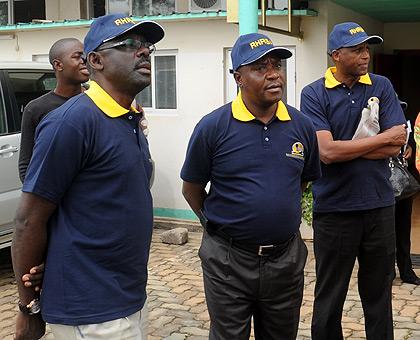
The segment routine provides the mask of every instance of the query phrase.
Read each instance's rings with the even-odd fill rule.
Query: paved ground
[[[195,339],[207,339],[209,324],[204,297],[200,264],[197,253],[202,233],[190,233],[190,242],[183,246],[166,245],[159,242],[159,236],[162,230],[156,230],[153,240],[149,268],[150,272],[149,281],[149,340],[164,339],[170,340]],[[396,279],[393,287],[394,303],[395,340],[407,339],[420,340],[420,288],[413,285],[402,284],[400,280]],[[12,340],[17,298],[14,280],[11,269],[10,258],[7,251],[0,251],[0,340]],[[361,304],[358,297],[356,280],[353,274],[351,286],[345,305],[343,320],[343,326],[346,339],[364,339],[364,328]],[[315,277],[312,244],[307,242],[310,254],[305,270],[305,288],[298,339],[310,339],[310,325]],[[47,335],[45,339],[52,339],[51,335]]]

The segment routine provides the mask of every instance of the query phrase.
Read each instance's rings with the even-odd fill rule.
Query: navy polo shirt
[[[311,118],[317,131],[326,130],[331,132],[334,140],[351,140],[358,126],[363,108],[367,107],[368,99],[376,96],[379,100],[379,120],[381,132],[397,125],[404,124],[406,121],[394,90],[389,80],[382,76],[370,73],[363,76],[351,89],[336,80],[333,75],[335,68],[329,68],[324,77],[308,85],[302,90],[301,99],[301,111]],[[358,158],[350,161],[333,163],[328,165],[322,163],[322,178],[313,183],[314,207],[314,212],[326,212],[364,210],[394,205],[394,195],[389,179],[390,173],[388,165],[388,159],[370,160],[362,158]]]
[[[276,244],[288,239],[299,230],[301,219],[301,183],[313,180],[320,176],[319,156],[315,131],[310,120],[294,108],[279,102],[275,116],[267,125],[256,119],[247,109],[239,95],[234,101],[221,107],[202,118],[195,128],[190,140],[181,174],[182,179],[187,182],[203,184],[211,183],[209,193],[204,202],[204,213],[208,219],[237,241],[252,244]]]
[[[34,151],[22,190],[40,196],[56,204],[57,208],[48,225],[48,246],[45,272],[41,297],[43,319],[50,323],[73,325],[99,323],[124,317],[134,313],[142,308],[146,297],[147,266],[152,230],[152,200],[149,188],[149,181],[152,170],[147,141],[138,127],[139,115],[122,107],[95,82],[91,82],[90,90],[69,100],[42,120],[38,127]]]

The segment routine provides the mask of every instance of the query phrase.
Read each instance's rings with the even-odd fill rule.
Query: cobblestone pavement
[[[149,264],[148,306],[149,310],[149,340],[163,339],[170,340],[179,340],[186,339],[190,340],[207,339],[208,335],[209,324],[204,297],[200,263],[197,253],[201,238],[201,233],[189,232],[189,242],[182,246],[168,245],[160,243],[159,235],[163,230],[155,230]],[[393,292],[394,319],[395,327],[395,340],[405,339],[420,340],[420,288],[413,285],[403,284],[397,278],[394,283]],[[3,249],[0,253],[0,339],[13,340],[14,319],[16,312],[17,295],[8,251]],[[343,322],[343,331],[346,339],[364,339],[364,325],[362,309],[358,295],[354,272],[344,309]],[[309,255],[305,271],[305,283],[304,300],[302,305],[298,339],[310,339],[310,325],[315,277],[313,251],[311,242],[307,242]],[[45,339],[52,339],[51,333],[46,335]]]

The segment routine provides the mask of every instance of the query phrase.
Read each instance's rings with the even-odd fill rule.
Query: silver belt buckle
[[[258,254],[259,256],[263,256],[265,254],[261,253],[263,252],[263,249],[269,249],[274,248],[274,245],[266,245],[262,246],[259,246]]]

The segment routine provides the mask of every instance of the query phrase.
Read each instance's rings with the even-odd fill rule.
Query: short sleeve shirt
[[[152,170],[148,145],[143,133],[139,132],[137,113],[123,108],[97,84],[92,82],[89,90],[71,99],[43,119],[37,129],[35,146],[22,191],[35,194],[55,203],[57,207],[48,224],[48,246],[45,272],[41,297],[43,319],[50,323],[73,325],[99,323],[127,316],[141,309],[146,297],[147,264],[152,232],[152,200],[149,188],[149,181]]]
[[[301,99],[301,111],[311,119],[317,131],[326,130],[331,132],[334,140],[351,140],[356,130],[360,120],[362,111],[367,105],[369,99],[376,96],[379,100],[379,116],[380,132],[406,122],[405,118],[392,85],[388,79],[382,76],[370,73],[363,76],[351,89],[337,81],[333,75],[335,68],[329,68],[324,77],[307,86],[302,90]],[[313,183],[314,205],[314,212],[325,212],[365,210],[394,205],[394,195],[389,179],[390,173],[388,165],[388,159],[368,160],[361,157],[350,161],[340,162],[327,165],[322,162],[322,177]]]
[[[187,182],[204,184],[211,183],[208,197],[204,201],[204,213],[210,222],[238,241],[251,244],[271,244],[281,242],[291,237],[299,229],[301,218],[301,183],[319,178],[320,170],[318,148],[314,129],[310,120],[294,108],[279,102],[276,115],[269,123],[265,124],[255,118],[247,109],[240,95],[231,103],[223,106],[203,118],[196,126],[189,143],[185,161],[181,173],[182,179]]]

